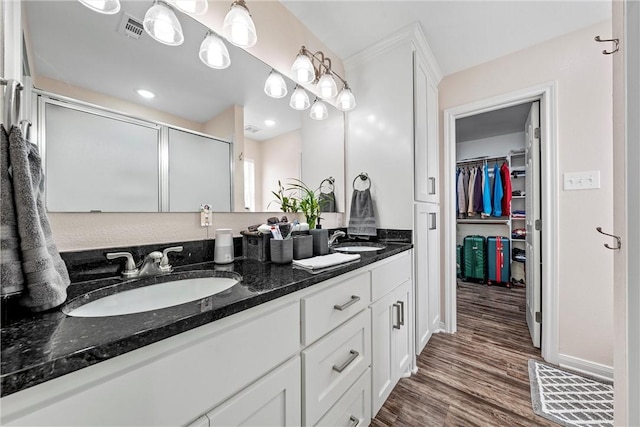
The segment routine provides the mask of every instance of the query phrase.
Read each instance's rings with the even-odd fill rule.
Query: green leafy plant
[[[280,204],[280,209],[284,212],[290,212],[294,213],[299,211],[298,199],[290,194],[284,192],[293,191],[290,189],[285,189],[282,184],[280,180],[278,180],[278,191],[272,191],[272,193],[277,199],[269,203],[269,207],[274,202]]]
[[[314,190],[310,189],[302,180],[292,178],[293,183],[289,184],[288,190],[298,190],[300,194],[298,202],[298,206],[305,217],[310,229],[316,228],[317,221],[320,217],[321,201],[320,203],[319,196],[320,188]]]

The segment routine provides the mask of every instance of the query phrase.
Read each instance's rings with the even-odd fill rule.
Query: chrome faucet
[[[333,245],[337,240],[338,238],[346,236],[346,233],[342,231],[338,230],[331,235],[328,242],[329,246]]]
[[[152,252],[147,255],[139,268],[136,265],[131,254],[127,252],[106,253],[106,258],[111,260],[122,257],[126,258],[125,267],[122,272],[122,278],[126,279],[157,275],[162,274],[169,273],[174,270],[170,264],[169,264],[168,253],[173,252],[179,252],[183,250],[182,246],[165,248],[163,252],[155,251]]]

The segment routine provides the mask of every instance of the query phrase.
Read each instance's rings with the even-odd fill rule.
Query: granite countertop
[[[359,261],[349,263],[317,274],[290,265],[280,265],[248,259],[237,259],[234,263],[222,266],[209,262],[178,267],[171,275],[175,279],[197,276],[206,276],[207,271],[218,270],[236,272],[242,276],[242,281],[228,290],[202,300],[194,301],[171,307],[147,312],[115,316],[89,318],[71,317],[64,314],[61,308],[38,314],[29,314],[6,322],[1,329],[1,395],[5,396],[75,371],[222,318],[242,311],[413,248],[411,243],[386,243],[386,248],[377,252],[363,252]],[[68,301],[94,290],[123,283],[120,278],[111,278],[75,283],[68,288]],[[167,279],[146,278],[141,280],[155,280],[162,281]]]

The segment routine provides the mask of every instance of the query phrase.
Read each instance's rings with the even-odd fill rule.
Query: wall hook
[[[607,236],[612,237],[616,240],[616,246],[614,247],[609,246],[606,242],[604,245],[607,249],[616,250],[622,249],[621,248],[621,237],[617,236],[603,232],[601,227],[596,227],[596,230],[600,233]]]
[[[601,39],[600,36],[595,36],[594,40],[598,42],[613,42],[614,44],[614,49],[611,51],[607,51],[606,49],[602,51],[603,54],[608,55],[612,54],[618,51],[619,49],[619,39]]]

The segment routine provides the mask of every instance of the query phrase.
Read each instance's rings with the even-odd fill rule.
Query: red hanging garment
[[[502,180],[503,188],[502,211],[502,215],[506,216],[510,216],[511,212],[510,208],[512,197],[512,190],[510,174],[509,167],[506,162],[500,167],[500,172]]]

